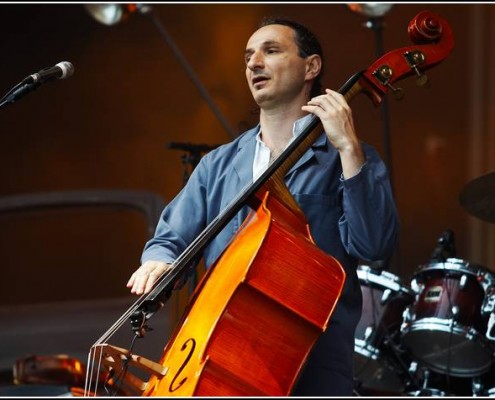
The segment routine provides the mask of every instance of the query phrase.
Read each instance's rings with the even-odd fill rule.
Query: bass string
[[[93,345],[93,349],[96,347],[108,342],[109,340],[144,302],[155,297],[174,280],[197,255],[201,249],[209,243],[210,239],[220,231],[224,226],[240,209],[245,203],[249,192],[255,188],[259,189],[283,164],[293,152],[305,143],[305,139],[313,130],[313,126],[318,122],[317,117],[313,115],[308,122],[304,130],[297,139],[292,141],[282,153],[272,162],[267,170],[257,178],[255,182],[251,182],[244,187],[234,198],[225,209],[221,211],[181,254],[171,265],[171,268],[163,272],[155,283],[153,289],[149,294],[141,296]],[[91,377],[86,376],[86,380],[91,382],[94,368],[94,360],[91,363]],[[97,369],[99,372],[101,365],[102,353],[100,350],[100,356]],[[96,376],[95,391],[96,392],[99,377]],[[244,197],[246,197],[240,207],[239,205]],[[87,386],[91,389],[91,383]]]
[[[198,247],[205,245],[212,235],[211,231],[224,219],[248,192],[258,190],[271,176],[303,142],[319,121],[316,116],[312,115],[309,123],[304,130],[284,151],[260,177],[252,184],[247,185],[222,213],[221,212],[181,255],[173,265],[171,277],[175,278],[181,271],[175,271],[183,260],[191,261],[197,254]],[[363,78],[368,82],[366,92],[372,92],[381,99],[388,88],[382,88],[383,94],[376,90],[371,83],[371,79],[367,77],[383,59],[385,63],[389,59],[395,57],[402,60],[401,64],[405,63],[402,59],[403,49],[397,49],[386,54],[374,63],[365,73],[361,72],[354,75],[338,90],[348,101],[364,90],[360,83]],[[425,52],[427,47],[432,47],[445,50],[444,59],[453,48],[453,36],[449,25],[440,18],[440,24],[444,29],[438,31],[442,33],[442,39],[439,43],[437,36],[432,44],[420,46]],[[425,19],[432,16],[437,19],[436,15],[426,12],[422,12],[416,16],[410,24],[415,23],[414,29],[410,30],[408,35],[412,38],[431,41],[430,37],[423,37],[424,33],[418,28]],[[157,294],[158,290],[162,290],[165,277],[165,272],[155,284],[155,288],[146,298],[141,297],[114,326],[122,326],[122,320],[127,318],[146,300]],[[441,61],[437,54],[430,62],[421,66],[425,69],[432,66]],[[399,63],[399,74],[395,80],[401,79],[401,75],[406,76],[411,68],[404,69]],[[113,333],[109,335],[104,334],[101,338],[112,337]],[[413,40],[415,44],[419,40]]]
[[[198,249],[204,246],[216,232],[213,232],[215,227],[223,222],[228,214],[233,212],[231,206],[239,203],[253,185],[251,182],[244,187],[225,209],[220,212],[209,224],[191,243],[171,265],[171,268],[162,273],[155,283],[154,287],[150,293],[139,298],[112,326],[97,340],[96,345],[106,342],[114,335],[117,330],[121,328],[127,319],[147,300],[153,297],[175,278],[181,271],[180,265],[189,264],[198,253]],[[255,183],[262,180],[266,180],[262,174]],[[284,151],[271,165],[284,155]]]
[[[95,369],[96,360],[95,362],[96,354],[96,344],[91,349],[88,358],[88,363],[85,382],[84,395],[85,397],[89,397],[92,393],[94,397],[96,397],[99,383],[99,373],[101,366],[103,352],[101,350],[99,353],[98,367]],[[93,377],[95,377],[94,385],[94,389],[92,389],[93,383]]]
[[[221,211],[195,239],[191,243],[171,265],[171,268],[163,272],[155,283],[153,288],[149,294],[141,296],[97,341],[93,346],[94,347],[108,342],[109,340],[144,302],[158,296],[165,288],[173,282],[176,278],[209,242],[241,208],[245,204],[248,197],[256,192],[277,171],[281,168],[286,167],[286,172],[289,168],[286,164],[297,161],[288,158],[295,151],[306,144],[306,139],[318,124],[318,118],[314,115],[312,115],[301,134],[287,146],[285,150],[274,160],[270,164],[267,170],[256,179],[254,183],[250,181],[234,198],[225,209]],[[351,78],[339,92],[347,92],[349,87],[354,88],[357,80]],[[346,93],[346,97],[351,97],[350,93]],[[352,95],[356,94],[355,90]]]
[[[171,265],[171,268],[163,272],[156,281],[152,290],[149,294],[144,295],[137,299],[135,303],[97,340],[94,345],[97,345],[106,342],[114,335],[116,331],[122,327],[126,320],[147,300],[157,294],[161,286],[165,286],[171,282],[181,271],[180,265],[189,263],[196,254],[198,247],[203,246],[208,239],[209,228],[219,223],[220,220],[224,219],[229,210],[225,209],[208,225],[208,227],[199,235],[194,240]],[[249,189],[250,185],[247,185],[236,197],[233,202],[238,201],[245,193]]]

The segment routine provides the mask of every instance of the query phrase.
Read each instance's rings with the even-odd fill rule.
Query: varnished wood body
[[[248,204],[255,210],[219,259],[203,278],[196,290],[176,331],[166,347],[159,363],[142,359],[114,347],[110,348],[111,357],[104,357],[106,367],[119,363],[119,375],[124,370],[123,360],[152,373],[151,380],[130,382],[133,390],[148,396],[283,396],[289,394],[315,341],[325,329],[341,292],[345,278],[344,270],[337,261],[317,248],[312,240],[304,215],[284,184],[284,176],[322,132],[321,122],[314,115],[304,130],[249,188],[241,192],[237,200],[227,207],[188,247],[174,264],[172,272],[156,285],[153,290],[128,311],[127,317],[143,311],[145,303],[155,304],[212,239],[244,205]],[[453,49],[453,34],[446,21],[428,11],[417,15],[409,25],[409,32],[416,45],[402,48],[385,54],[365,71],[354,75],[339,91],[349,101],[359,93],[366,93],[377,106],[395,81],[432,67],[442,61]],[[104,344],[121,322],[117,322],[93,347],[96,355],[104,353]],[[417,65],[411,66],[404,56],[418,50],[425,58]],[[378,80],[375,73],[388,65],[392,73],[387,81]]]
[[[244,225],[216,263],[208,272],[198,286],[178,328],[165,350],[161,363],[168,370],[163,378],[152,377],[144,394],[150,396],[282,396],[289,394],[315,341],[324,330],[341,292],[345,278],[344,270],[336,260],[316,247],[309,234],[307,225],[293,212],[287,209],[277,197],[266,193],[261,206],[249,216]]]

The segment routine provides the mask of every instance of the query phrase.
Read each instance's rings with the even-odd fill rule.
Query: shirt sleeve
[[[171,263],[177,259],[187,247],[199,234],[206,226],[207,215],[206,202],[206,183],[207,170],[205,167],[205,157],[203,157],[190,176],[185,186],[180,192],[164,209],[161,214],[155,233],[154,237],[145,244],[141,259],[142,263],[151,260],[160,261]]]
[[[343,190],[343,214],[339,221],[339,228],[342,242],[348,253],[355,257],[369,262],[386,259],[390,256],[397,242],[399,221],[388,173],[385,165],[376,151],[370,146],[363,144],[366,156],[366,161],[359,173],[348,179],[341,179]]]

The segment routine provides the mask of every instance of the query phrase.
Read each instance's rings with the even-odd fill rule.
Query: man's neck
[[[282,151],[293,137],[293,128],[295,121],[303,117],[308,114],[301,110],[299,104],[295,107],[288,107],[283,109],[273,110],[265,110],[261,109],[260,116],[261,140],[273,151]]]

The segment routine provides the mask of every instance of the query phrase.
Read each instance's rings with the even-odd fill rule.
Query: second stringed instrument
[[[315,116],[303,131],[252,185],[248,186],[188,247],[173,264],[171,271],[162,276],[148,295],[144,295],[92,346],[88,361],[85,395],[100,395],[104,383],[119,394],[154,396],[288,396],[316,340],[325,331],[344,284],[345,272],[338,261],[318,248],[311,237],[310,229],[302,211],[284,184],[284,175],[323,132],[319,119]],[[220,257],[208,271],[198,285],[182,318],[158,361],[149,360],[132,353],[132,349],[126,349],[110,345],[109,340],[118,328],[130,319],[137,336],[144,336],[147,321],[162,304],[164,293],[168,293],[190,264],[199,257],[202,251],[239,210],[248,204],[253,210]],[[423,72],[441,62],[453,49],[453,34],[447,22],[441,16],[425,11],[415,16],[407,28],[413,44],[387,53],[362,72],[354,75],[340,90],[348,102],[359,93],[364,93],[378,106],[388,90],[397,91],[393,84],[402,78],[413,75],[423,76]]]

